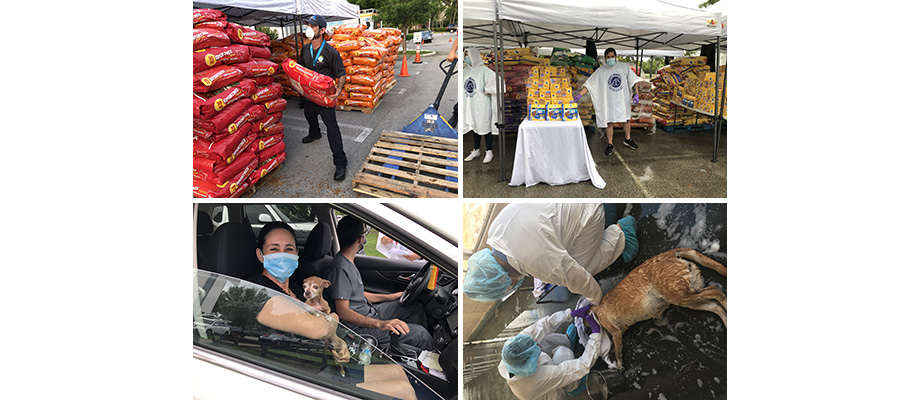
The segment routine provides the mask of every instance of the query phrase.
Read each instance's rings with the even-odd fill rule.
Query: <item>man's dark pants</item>
[[[335,108],[331,108],[323,107],[311,101],[304,101],[304,114],[309,126],[309,132],[308,136],[315,139],[321,138],[321,134],[318,122],[318,117],[321,116],[324,124],[327,129],[327,137],[330,149],[333,155],[334,165],[338,167],[346,167],[347,161],[342,142],[341,133],[336,119]]]

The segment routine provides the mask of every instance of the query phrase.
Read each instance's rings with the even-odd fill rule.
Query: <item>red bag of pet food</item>
[[[233,134],[215,137],[215,140],[207,139],[196,136],[193,136],[193,155],[200,156],[206,156],[210,154],[216,155],[225,160],[229,158],[242,142],[245,137],[249,134],[250,125],[246,125],[243,129],[238,130]]]
[[[272,158],[267,160],[263,163],[259,163],[254,170],[249,176],[248,181],[250,184],[254,184],[264,177],[282,163],[286,158],[286,153],[282,153]]]
[[[275,134],[277,135],[259,137],[248,147],[249,151],[253,153],[257,154],[265,149],[269,147],[277,144],[283,142],[284,134]]]
[[[253,58],[270,59],[272,55],[271,51],[268,47],[260,46],[250,46],[252,45],[246,47],[248,47]]]
[[[214,184],[221,184],[233,179],[249,165],[254,159],[258,164],[258,156],[249,152],[245,152],[239,156],[235,162],[229,163],[223,160],[219,160],[213,163],[213,168],[206,164],[203,169],[193,169],[193,177],[198,180]],[[207,160],[207,158],[200,157],[198,159]]]
[[[274,76],[259,76],[261,77],[256,77],[252,78],[255,82],[257,86],[264,86],[269,85],[274,82]]]
[[[194,28],[201,29],[212,29],[224,31],[228,23],[227,21],[206,21],[194,24]]]
[[[210,182],[193,179],[193,195],[197,197],[229,197],[240,190],[247,181],[252,171],[257,164],[257,160],[253,159],[247,164],[241,164],[244,168],[232,178],[220,184],[215,184]]]
[[[244,113],[246,116],[246,122],[252,123],[256,123],[263,119],[267,116],[266,108],[259,104],[252,104]]]
[[[208,92],[239,81],[243,79],[243,74],[241,70],[232,66],[224,65],[211,68],[193,75],[193,92],[198,93]]]
[[[279,112],[274,113],[270,113],[263,119],[255,124],[258,131],[264,131],[265,127],[279,123],[283,117],[283,113]]]
[[[293,87],[298,92],[305,96],[305,89],[309,88],[326,95],[334,94],[336,90],[334,84],[334,80],[330,77],[308,69],[298,64],[293,59],[286,59],[282,65],[285,72],[290,79]]]
[[[266,102],[262,104],[265,108],[267,114],[271,114],[275,113],[282,112],[286,109],[287,101],[282,98],[271,100]]]
[[[206,101],[207,100],[197,94],[193,94],[193,118],[200,118],[200,108]]]
[[[275,145],[267,147],[256,155],[259,157],[259,164],[263,163],[267,160],[277,155],[285,152],[286,147],[285,143],[282,141]]]
[[[330,108],[334,107],[336,103],[336,99],[333,97],[331,97],[323,92],[309,88],[305,88],[303,94],[304,98],[321,106],[325,107]]]
[[[193,126],[218,135],[226,133],[235,133],[241,127],[242,123],[237,124],[239,117],[251,104],[251,99],[247,98],[243,98],[229,105],[212,117],[205,119],[193,119]]]
[[[283,133],[284,130],[284,126],[282,122],[277,122],[270,125],[266,125],[260,132],[260,136],[269,136]]]
[[[199,29],[193,29],[193,50],[197,50],[209,47],[222,46],[226,46],[232,44],[227,34],[223,31],[205,28],[201,28]]]
[[[283,88],[281,84],[277,83],[273,83],[267,86],[257,87],[254,91],[250,96],[254,103],[263,103],[267,101],[276,99],[281,98],[283,92]]]
[[[233,66],[241,70],[245,77],[261,77],[274,75],[278,68],[278,64],[265,59],[253,59],[247,62],[235,64]]]
[[[199,50],[193,51],[193,72],[197,73],[219,65],[238,63],[250,61],[251,56],[249,48],[244,45],[231,45],[220,47],[211,47]]]
[[[237,43],[264,47],[270,45],[271,41],[268,35],[262,32],[252,29],[243,27],[234,23],[229,23],[225,31],[232,43]]]
[[[216,91],[208,93],[211,97],[207,98],[201,107],[200,112],[201,116],[205,118],[209,118],[221,111],[228,105],[236,101],[249,96],[254,92],[256,87],[254,82],[250,79],[244,79],[238,83],[226,86]]]
[[[210,9],[193,9],[193,24],[195,24],[207,21],[226,21],[226,15],[222,12],[218,10]]]

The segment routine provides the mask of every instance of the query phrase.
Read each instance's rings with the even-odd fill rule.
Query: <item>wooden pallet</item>
[[[677,132],[696,131],[710,130],[713,129],[713,125],[709,124],[698,124],[694,125],[690,125],[670,126],[662,126],[662,129],[669,133]]]
[[[240,197],[248,198],[254,196],[257,191],[265,185],[268,181],[272,179],[277,172],[280,171],[285,163],[283,162],[280,164],[263,177],[258,180],[255,184],[250,186]]]
[[[458,196],[459,182],[447,180],[447,177],[458,178],[458,140],[431,136],[389,131],[383,131],[379,139],[372,149],[367,159],[353,178],[353,189],[357,192],[376,197],[389,198],[454,198]]]

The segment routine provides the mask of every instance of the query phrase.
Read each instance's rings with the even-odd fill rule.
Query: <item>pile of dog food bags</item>
[[[270,61],[269,38],[264,33],[228,22],[221,11],[209,9],[195,9],[193,16],[193,197],[239,197],[249,187],[283,162],[286,156],[283,140],[282,112],[286,107],[286,101],[281,98],[283,90],[273,77],[281,68],[277,63]]]
[[[402,31],[392,28],[368,29],[362,24],[337,26],[328,43],[337,49],[344,63],[346,72],[346,83],[338,100],[338,106],[362,109],[374,109],[382,97],[395,81],[395,66],[399,47],[402,42]]]
[[[679,58],[674,60],[667,66],[658,71],[658,75],[652,81],[655,85],[653,90],[654,100],[654,115],[659,123],[670,126],[708,124],[712,122],[712,118],[703,114],[698,113],[690,109],[695,109],[708,114],[715,114],[717,101],[721,100],[721,94],[724,87],[724,73],[727,67],[722,65],[717,78],[716,72],[711,72],[705,56]],[[684,107],[679,106],[672,103],[678,103]]]

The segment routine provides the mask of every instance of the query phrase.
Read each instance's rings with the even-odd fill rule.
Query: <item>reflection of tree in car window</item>
[[[214,306],[214,311],[220,313],[223,318],[229,321],[234,325],[244,329],[258,330],[260,326],[255,317],[269,298],[264,289],[238,287],[231,287],[221,293]]]
[[[301,222],[315,222],[315,218],[313,215],[311,206],[302,204],[278,204],[280,205],[274,205],[280,216],[290,219],[284,222],[292,222],[296,223]]]

